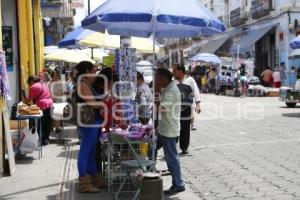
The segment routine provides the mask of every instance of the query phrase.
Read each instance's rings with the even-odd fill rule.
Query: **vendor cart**
[[[300,103],[300,90],[294,90],[296,89],[282,87],[279,92],[280,100],[286,102],[284,103],[288,106],[286,107],[292,108],[296,107],[296,104],[299,103]]]

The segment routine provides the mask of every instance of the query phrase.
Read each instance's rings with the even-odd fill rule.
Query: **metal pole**
[[[156,61],[155,54],[155,48],[156,30],[156,19],[154,16],[153,21],[153,67],[152,74],[153,80],[152,80],[153,98],[153,111],[152,115],[153,119],[152,121],[154,129],[156,129],[155,124],[155,120],[158,120],[158,109],[156,105],[156,101],[155,96],[156,98],[155,81],[155,76],[154,69]],[[155,151],[156,147],[155,140],[154,135],[155,137],[155,130],[152,137],[152,160],[155,161]]]
[[[90,4],[90,0],[88,0],[88,14],[89,16],[91,11]],[[93,48],[91,48],[91,59],[94,59],[94,55]]]

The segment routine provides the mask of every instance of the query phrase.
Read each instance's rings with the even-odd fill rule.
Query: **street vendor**
[[[27,82],[29,86],[29,91],[28,100],[33,102],[35,104],[43,111],[43,115],[40,121],[42,130],[42,144],[44,145],[48,145],[49,143],[49,139],[51,128],[51,109],[53,105],[53,102],[51,98],[49,89],[47,85],[38,78],[35,76],[30,76],[27,81]]]

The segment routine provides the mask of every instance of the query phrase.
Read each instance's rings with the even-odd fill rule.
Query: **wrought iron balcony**
[[[63,5],[64,1],[62,0],[42,0],[41,3],[42,6],[59,6]]]
[[[238,26],[244,24],[247,19],[247,17],[246,16],[242,16],[241,12],[241,8],[238,8],[236,9],[232,11],[231,10],[230,19],[230,23],[232,27]]]
[[[251,14],[253,19],[257,19],[265,16],[270,14],[270,12],[272,9],[272,0],[253,0],[251,6]]]

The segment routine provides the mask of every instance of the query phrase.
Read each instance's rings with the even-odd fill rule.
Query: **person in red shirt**
[[[117,75],[113,72],[112,68],[108,67],[105,67],[99,74],[100,76],[96,77],[93,87],[97,94],[99,94],[99,98],[98,99],[102,101],[106,106],[106,110],[100,110],[101,113],[100,113],[103,117],[104,121],[103,125],[105,132],[110,132],[110,128],[115,127],[126,129],[127,127],[122,111],[122,106],[119,100],[111,95],[111,92],[113,84],[120,80],[119,79]],[[103,80],[106,79],[107,81]]]
[[[51,110],[53,103],[48,86],[38,78],[35,76],[30,76],[27,81],[27,82],[29,86],[29,91],[28,100],[31,101],[35,104],[43,111],[43,115],[41,119],[42,137],[42,144],[45,145],[49,144],[49,137],[51,129],[51,120],[52,122],[51,115]]]

